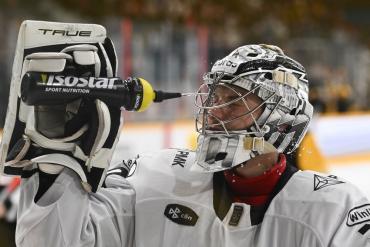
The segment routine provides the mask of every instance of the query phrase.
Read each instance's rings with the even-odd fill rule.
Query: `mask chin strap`
[[[263,137],[244,137],[243,142],[243,146],[245,150],[250,150],[254,152],[257,152],[259,155],[268,153],[277,152],[279,151],[273,146],[273,145],[266,141],[265,141]]]

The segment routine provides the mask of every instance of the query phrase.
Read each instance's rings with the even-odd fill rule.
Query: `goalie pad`
[[[78,99],[74,101],[56,105],[26,105],[21,98],[20,87],[23,75],[30,71],[60,74],[74,76],[115,77],[117,72],[117,62],[115,50],[113,44],[106,34],[104,26],[93,24],[61,23],[37,21],[24,21],[20,27],[13,65],[8,107],[0,149],[0,162],[2,173],[14,175],[21,175],[25,167],[40,161],[47,161],[52,164],[59,164],[65,166],[65,162],[60,162],[61,157],[72,157],[78,162],[71,162],[70,168],[76,171],[81,178],[85,189],[90,187],[94,193],[101,185],[112,156],[113,151],[119,136],[120,122],[121,115],[119,107],[113,107],[98,99],[92,100]],[[60,154],[65,156],[54,156]]]

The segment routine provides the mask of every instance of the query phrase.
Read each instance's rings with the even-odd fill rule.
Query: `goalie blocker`
[[[29,176],[40,169],[38,163],[55,164],[71,168],[80,176],[83,186],[86,190],[95,192],[102,184],[116,144],[120,134],[121,116],[119,104],[111,104],[106,100],[114,90],[107,90],[113,85],[112,89],[121,88],[114,84],[110,84],[109,79],[89,83],[91,79],[86,82],[82,78],[114,78],[117,72],[117,61],[114,47],[103,26],[92,24],[63,23],[34,21],[24,21],[20,27],[13,66],[8,107],[0,150],[0,164],[4,173],[21,175],[25,177]],[[155,98],[155,94],[148,83],[141,79],[134,79],[129,82],[121,81],[122,88],[128,93],[136,92],[136,97],[122,100],[131,104],[121,104],[132,110],[140,109],[148,105]],[[46,86],[55,91],[67,87],[69,83],[76,83],[76,87],[83,90],[76,80],[86,84],[85,90],[96,92],[88,96],[76,93],[71,93],[60,95],[46,91]],[[41,85],[47,79],[46,84],[53,83],[55,79],[60,85]],[[101,89],[106,80],[108,80],[106,90]],[[95,84],[95,89],[88,88],[91,84]],[[134,98],[137,104],[132,104]],[[68,95],[64,100],[60,99]]]

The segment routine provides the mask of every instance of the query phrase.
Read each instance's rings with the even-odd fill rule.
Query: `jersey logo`
[[[190,208],[182,205],[176,204],[168,204],[165,209],[164,214],[167,218],[176,223],[181,225],[194,226],[199,218],[197,214]]]
[[[137,160],[135,160],[139,157],[138,156],[134,159],[128,159],[125,163],[125,160],[123,160],[123,164],[126,168],[127,166],[128,173],[127,177],[129,177],[133,175],[136,170],[137,166]]]
[[[326,187],[338,184],[345,183],[336,179],[338,177],[331,175],[327,177],[321,176],[314,174],[314,191],[316,191],[325,187]]]
[[[347,223],[346,221],[347,226],[352,226],[363,223],[369,221],[370,221],[370,204],[365,204],[354,208],[349,211],[347,218]]]
[[[189,152],[187,151],[177,151],[177,154],[176,154],[172,164],[172,166],[178,165],[182,167],[183,168],[184,168],[187,157],[188,159]]]
[[[108,170],[107,175],[119,175],[125,178],[132,176],[135,171],[137,166],[137,162],[136,159],[128,159],[127,161],[123,160],[121,166],[119,167]]]

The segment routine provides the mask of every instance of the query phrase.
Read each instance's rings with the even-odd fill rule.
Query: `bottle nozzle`
[[[153,101],[154,102],[159,103],[157,102],[162,102],[164,100],[176,98],[182,97],[182,95],[181,93],[169,92],[164,92],[160,90],[154,90],[155,94],[155,97]]]
[[[168,99],[178,98],[182,96],[182,94],[180,93],[168,92],[164,92],[160,90],[153,90],[151,84],[144,79],[143,78],[139,78],[143,88],[143,98],[142,103],[139,108],[138,111],[143,111],[148,108],[151,103],[153,102],[158,103]]]

